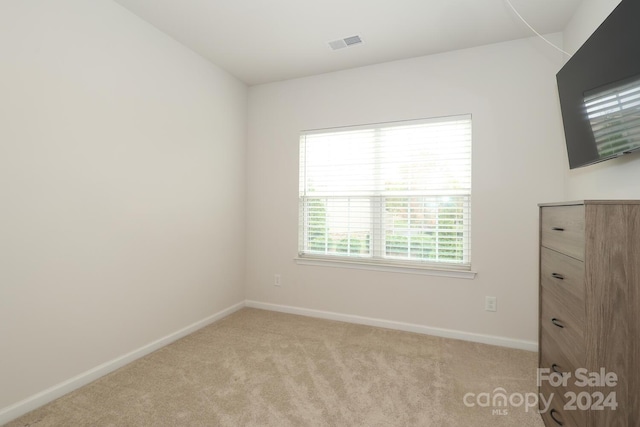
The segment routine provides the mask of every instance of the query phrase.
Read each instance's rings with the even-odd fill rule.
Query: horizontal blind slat
[[[471,127],[471,116],[461,116],[342,129],[303,132],[300,141],[300,169],[299,252],[303,254],[399,260],[450,265],[470,265]]]

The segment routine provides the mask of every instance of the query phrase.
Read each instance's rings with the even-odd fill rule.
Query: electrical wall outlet
[[[485,298],[485,311],[489,311],[493,312],[497,311],[497,297],[487,296]]]
[[[274,286],[281,286],[282,282],[281,274],[275,274],[274,277]]]

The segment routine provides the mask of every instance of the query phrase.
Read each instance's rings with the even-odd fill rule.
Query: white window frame
[[[313,265],[399,272],[463,278],[474,278],[476,273],[471,270],[471,208],[470,163],[469,167],[469,184],[468,193],[459,193],[453,196],[463,199],[464,223],[463,245],[464,253],[462,262],[455,263],[411,260],[407,259],[395,259],[384,254],[388,249],[385,242],[385,237],[389,229],[385,229],[385,198],[402,198],[398,195],[384,196],[380,190],[383,186],[380,182],[375,183],[376,192],[359,198],[368,197],[371,210],[371,225],[370,238],[371,256],[342,256],[323,253],[315,253],[309,250],[309,228],[308,199],[321,199],[322,196],[307,195],[306,191],[307,185],[305,171],[304,139],[309,135],[347,131],[356,129],[375,130],[376,136],[380,130],[396,126],[423,122],[434,123],[467,119],[470,133],[471,115],[460,116],[367,125],[354,127],[346,127],[302,132],[300,143],[300,162],[299,233],[299,253],[296,262],[302,265]],[[444,194],[435,195],[426,194],[416,197],[444,197]],[[344,196],[350,202],[358,196]],[[336,195],[329,195],[325,201],[326,207],[328,198],[337,199]],[[411,246],[408,242],[407,251],[410,257]],[[469,164],[471,160],[471,153],[469,147]],[[411,234],[413,229],[409,228],[407,232]],[[376,171],[375,177],[381,177]],[[469,145],[472,138],[469,134]],[[414,197],[412,194],[404,197]],[[377,162],[375,168],[379,167]]]

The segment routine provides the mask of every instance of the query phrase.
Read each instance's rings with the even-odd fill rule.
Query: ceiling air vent
[[[357,35],[353,36],[347,37],[346,38],[333,41],[329,42],[329,46],[334,50],[340,49],[363,43],[362,39]]]

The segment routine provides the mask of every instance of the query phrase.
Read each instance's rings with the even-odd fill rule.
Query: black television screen
[[[640,0],[623,0],[609,16],[557,74],[557,81],[570,169],[585,166],[622,155],[640,149]]]

